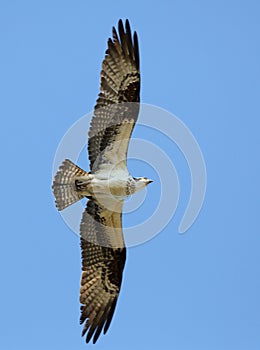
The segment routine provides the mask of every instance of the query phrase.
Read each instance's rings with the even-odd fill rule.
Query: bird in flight
[[[88,201],[81,220],[80,231],[82,266],[80,293],[81,313],[80,322],[83,326],[82,336],[86,336],[86,342],[92,340],[95,344],[101,332],[106,333],[110,325],[114,313],[120,290],[126,257],[126,251],[122,229],[122,212],[125,199],[144,188],[153,181],[145,177],[136,178],[131,176],[127,168],[127,151],[130,138],[139,113],[140,91],[140,74],[138,40],[136,32],[132,35],[128,19],[124,23],[120,18],[117,31],[113,26],[112,37],[108,39],[108,45],[102,65],[100,88],[100,92],[94,109],[94,113],[88,134],[88,150],[90,165],[90,171],[86,172],[69,160],[65,159],[56,174],[52,186],[57,209],[60,211],[85,197]]]

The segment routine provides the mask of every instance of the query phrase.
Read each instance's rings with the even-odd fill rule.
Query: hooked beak
[[[147,181],[148,185],[149,184],[153,182],[153,180],[149,179]]]

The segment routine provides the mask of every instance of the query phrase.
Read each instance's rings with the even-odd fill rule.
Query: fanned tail
[[[71,205],[84,197],[84,195],[80,194],[77,190],[75,182],[78,176],[85,176],[89,174],[69,160],[65,159],[56,174],[53,183],[52,187],[55,198],[55,203],[58,210],[60,211]]]

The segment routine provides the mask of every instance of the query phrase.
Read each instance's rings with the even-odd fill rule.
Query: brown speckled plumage
[[[122,230],[122,210],[125,197],[139,190],[135,186],[136,182],[127,171],[126,160],[129,141],[139,112],[140,90],[140,78],[138,41],[136,32],[132,35],[128,20],[124,23],[119,19],[118,31],[113,27],[112,38],[108,40],[108,47],[102,64],[100,89],[89,131],[88,149],[90,165],[90,174],[75,165],[70,160],[65,160],[54,178],[53,189],[57,207],[60,211],[85,196],[89,199],[81,220],[80,231],[82,258],[82,271],[80,293],[81,313],[80,322],[83,326],[82,336],[86,336],[86,342],[92,340],[95,344],[101,332],[106,333],[113,317],[121,286],[126,256],[126,252]],[[109,177],[114,170],[113,176]]]

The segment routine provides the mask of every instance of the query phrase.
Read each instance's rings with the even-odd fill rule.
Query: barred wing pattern
[[[86,210],[83,214],[80,231],[81,235],[82,261],[82,271],[80,295],[81,309],[81,315],[80,324],[85,322],[82,334],[83,337],[87,332],[86,342],[89,342],[93,336],[93,343],[96,342],[102,330],[105,334],[108,329],[114,313],[121,285],[126,256],[122,233],[122,224],[121,219],[123,202],[118,202],[117,208],[112,211],[106,209],[92,199],[88,201]]]
[[[91,173],[93,174],[103,170],[105,174],[108,169],[103,167],[110,164],[113,168],[119,161],[125,171],[128,145],[131,134],[139,113],[140,87],[139,54],[137,33],[132,36],[128,20],[125,21],[125,28],[121,19],[118,25],[118,32],[113,28],[113,38],[108,40],[108,48],[102,66],[100,92],[95,108],[89,132],[88,148]],[[93,197],[88,201],[86,209],[83,215],[80,229],[82,254],[82,271],[80,297],[81,307],[81,317],[80,322],[84,324],[82,335],[86,335],[86,342],[92,340],[94,344],[102,331],[106,333],[111,322],[116,305],[121,285],[126,256],[126,251],[123,238],[122,227],[122,213],[123,201],[118,201],[111,209],[111,201],[108,197],[109,206],[105,205],[106,200],[99,201]]]
[[[106,161],[105,153],[108,147],[113,143],[120,151],[126,163],[128,143],[139,112],[140,88],[139,52],[137,35],[135,31],[132,38],[130,26],[127,19],[124,27],[121,19],[118,25],[118,35],[114,27],[112,31],[113,38],[108,40],[108,47],[105,58],[102,64],[100,91],[96,104],[89,132],[88,153],[89,151],[90,168],[92,172],[97,171],[102,163]]]

